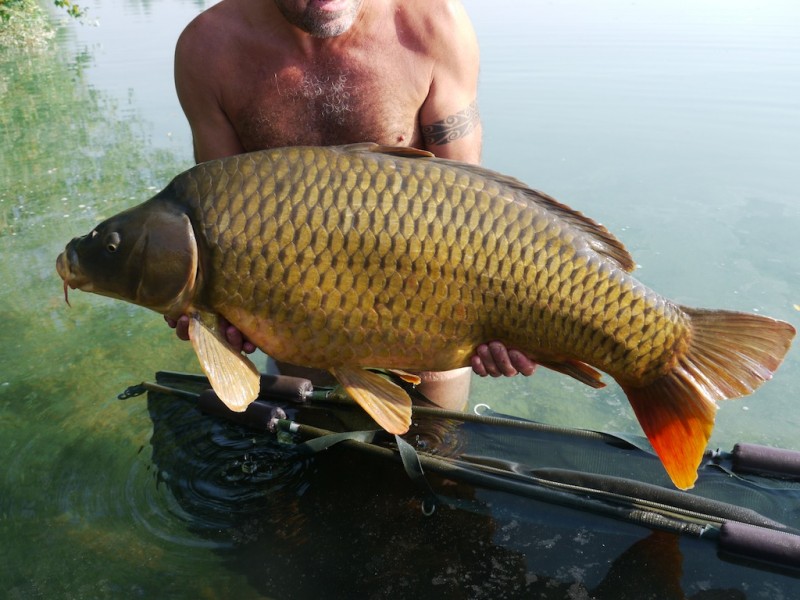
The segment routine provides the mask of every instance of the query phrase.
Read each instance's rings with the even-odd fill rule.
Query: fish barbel
[[[407,393],[365,367],[411,370],[447,370],[467,365],[477,345],[496,338],[545,366],[601,388],[600,370],[614,378],[625,392],[642,427],[676,486],[691,488],[713,426],[717,401],[748,394],[773,375],[796,333],[790,324],[759,315],[682,307],[649,289],[629,274],[635,264],[623,245],[600,224],[514,179],[476,166],[438,159],[423,151],[358,144],[338,147],[293,147],[268,150],[202,163],[181,174],[156,196],[99,224],[90,234],[71,241],[56,262],[65,285],[139,304],[174,318],[189,313],[191,342],[214,388],[230,408],[241,412],[258,394],[258,374],[250,361],[227,346],[215,324],[221,314],[266,353],[282,361],[329,370],[377,422],[391,433],[404,433],[410,425],[411,404]]]

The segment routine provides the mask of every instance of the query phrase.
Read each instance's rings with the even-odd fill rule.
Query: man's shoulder
[[[404,8],[411,12],[424,16],[435,16],[447,18],[455,11],[463,10],[463,3],[459,0],[391,0],[397,9]]]
[[[206,47],[214,47],[237,34],[250,21],[248,4],[240,0],[222,0],[200,13],[187,25],[179,37],[178,44],[195,44]]]
[[[451,49],[459,44],[462,35],[472,35],[472,26],[468,16],[460,0],[394,0],[397,11],[398,29],[413,34],[416,43],[420,46],[434,52],[438,49]]]

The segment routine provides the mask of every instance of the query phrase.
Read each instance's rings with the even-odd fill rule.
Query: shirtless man
[[[333,145],[367,141],[426,149],[440,157],[479,163],[481,147],[481,126],[476,103],[479,57],[476,36],[462,5],[455,0],[223,0],[194,19],[181,34],[176,47],[175,78],[178,96],[192,130],[195,160],[199,162],[260,149],[296,145]],[[483,376],[531,374],[536,365],[521,353],[493,342],[479,346],[472,360],[473,371]],[[437,403],[451,408],[464,406],[469,390],[469,368],[452,371],[421,373],[421,391]],[[250,353],[255,348],[231,325],[226,333],[233,346]],[[177,337],[188,340],[187,317],[177,321]],[[310,376],[287,364],[278,364],[281,372]],[[322,381],[317,371],[312,379]]]

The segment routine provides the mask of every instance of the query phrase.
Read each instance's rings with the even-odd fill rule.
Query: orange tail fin
[[[690,316],[692,325],[689,349],[680,359],[672,371],[643,387],[622,386],[643,429],[673,482],[679,489],[692,488],[713,427],[717,401],[743,396],[751,393],[772,376],[782,361],[795,334],[795,329],[788,323],[752,314],[682,308]]]

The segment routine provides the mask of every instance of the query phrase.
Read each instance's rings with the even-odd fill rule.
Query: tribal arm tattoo
[[[477,105],[477,101],[473,101],[469,106],[462,110],[439,121],[422,127],[422,132],[426,146],[443,145],[460,139],[465,137],[473,131],[480,123],[480,118]]]

